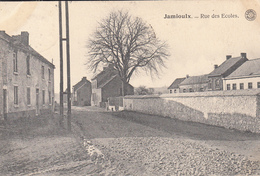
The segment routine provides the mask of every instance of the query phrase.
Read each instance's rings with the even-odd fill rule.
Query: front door
[[[7,90],[5,89],[3,89],[3,112],[4,120],[7,120]]]
[[[36,88],[36,115],[39,115],[39,90],[40,89]]]

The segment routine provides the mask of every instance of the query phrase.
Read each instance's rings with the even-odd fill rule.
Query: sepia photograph
[[[260,17],[260,0],[232,0],[219,1],[199,0],[162,0],[142,1],[0,1],[0,160],[0,175],[7,176],[75,175],[106,176],[114,175],[155,176],[239,175],[260,175]]]

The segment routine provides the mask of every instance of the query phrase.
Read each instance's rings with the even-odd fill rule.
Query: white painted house
[[[257,59],[249,60],[244,63],[228,76],[225,78],[224,79],[224,90],[230,90],[249,89],[255,89],[260,88],[260,58]]]

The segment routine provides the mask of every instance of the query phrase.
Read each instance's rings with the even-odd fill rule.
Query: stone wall
[[[169,94],[158,96],[126,96],[124,99],[124,109],[136,111],[150,114],[159,115],[167,117],[176,118],[187,121],[191,121],[203,123],[220,126],[227,128],[236,129],[244,131],[249,131],[257,133],[260,133],[260,94],[259,96],[260,90],[238,90],[234,91],[225,91],[203,92],[190,93],[174,94]]]

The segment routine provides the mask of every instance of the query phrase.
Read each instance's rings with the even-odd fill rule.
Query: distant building
[[[22,117],[27,117],[47,113],[53,110],[54,100],[54,72],[55,66],[32,48],[29,44],[29,32],[21,32],[21,35],[12,36],[12,37],[5,33],[5,31],[0,31],[0,88],[2,89],[0,92],[0,116],[5,119],[12,119]]]
[[[228,76],[244,63],[248,60],[246,56],[246,53],[241,53],[241,56],[239,57],[232,57],[231,55],[227,55],[226,58],[226,59],[220,66],[216,65],[215,64],[214,69],[208,76],[209,81],[208,84],[208,90],[216,91],[217,90],[223,90],[223,79],[224,79]]]
[[[83,77],[82,80],[73,86],[73,92],[72,99],[73,97],[73,102],[72,102],[74,106],[90,106],[91,104],[91,96],[92,92],[91,83],[92,82],[88,81],[86,77]]]
[[[187,76],[185,80],[182,81],[179,85],[180,93],[193,92],[200,92],[207,91],[208,81],[208,75],[201,75],[199,76]]]
[[[117,70],[113,69],[113,65],[109,65],[108,67],[104,67],[102,71],[92,79],[92,90],[91,105],[94,106],[98,106],[105,107],[105,102],[107,102],[109,97],[115,97],[122,96],[122,81],[118,74]],[[127,84],[126,90],[127,90],[126,94],[129,95],[133,95],[134,93],[134,87],[129,84]]]
[[[252,59],[254,60],[249,60],[244,63],[239,67],[232,73],[224,79],[224,90],[228,90],[245,89],[253,89],[260,88],[260,59]]]
[[[170,94],[173,93],[179,93],[180,91],[179,84],[185,80],[187,78],[178,78],[174,80],[174,81],[168,88]]]

